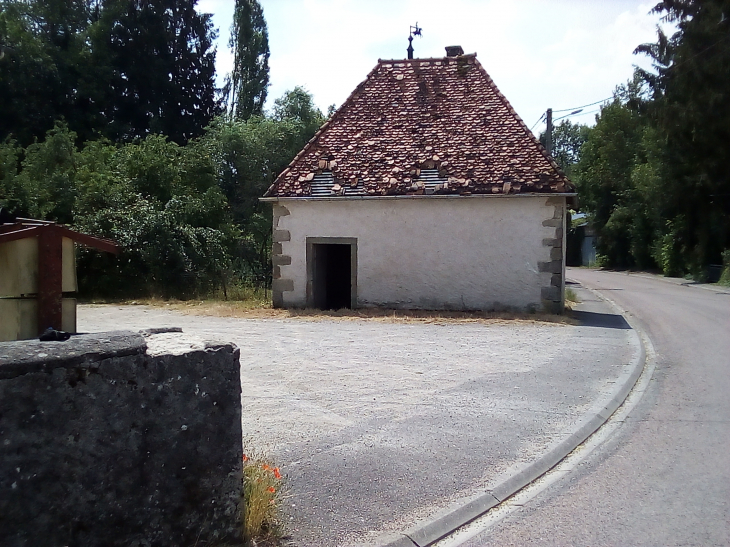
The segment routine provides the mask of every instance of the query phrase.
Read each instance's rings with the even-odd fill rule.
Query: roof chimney
[[[464,54],[464,52],[461,46],[455,45],[457,46],[448,46],[445,48],[447,57],[456,57]]]

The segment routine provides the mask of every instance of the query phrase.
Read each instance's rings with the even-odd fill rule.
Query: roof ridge
[[[476,59],[478,53],[474,52],[475,53],[467,53],[457,56],[430,57],[426,58],[400,59],[378,59],[378,63],[398,63],[403,62],[408,63],[428,61],[442,61],[446,59],[457,59],[463,57],[468,57]]]

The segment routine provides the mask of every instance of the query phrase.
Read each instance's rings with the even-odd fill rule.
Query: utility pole
[[[548,155],[552,155],[553,118],[553,113],[552,108],[548,108],[546,114],[546,130],[545,139],[546,145],[545,147]]]

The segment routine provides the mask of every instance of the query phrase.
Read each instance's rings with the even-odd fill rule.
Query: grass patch
[[[574,289],[566,286],[565,291],[564,307],[566,311],[571,311],[575,308],[577,304],[581,302],[581,301]]]
[[[234,309],[265,309],[271,307],[271,292],[267,289],[244,285],[236,285],[228,288],[226,293],[221,288],[208,295],[191,298],[181,299],[152,296],[133,298],[125,298],[117,297],[111,298],[82,296],[78,299],[81,304],[114,304],[164,306],[197,306],[205,304],[213,307],[216,303],[225,304]]]
[[[571,288],[566,288],[565,291],[565,301],[574,304],[580,303],[581,301],[576,292]]]
[[[261,302],[253,300],[240,301],[208,300],[189,300],[185,301],[152,299],[141,299],[125,303],[130,304],[140,304],[177,311],[184,314],[220,317],[231,317],[249,319],[293,319],[317,321],[323,320],[352,321],[364,320],[391,323],[483,323],[493,324],[511,322],[573,324],[573,320],[566,316],[543,313],[463,311],[431,310],[416,310],[373,308],[343,309],[338,310],[300,309],[272,309],[270,302]]]
[[[278,512],[282,494],[282,476],[278,468],[265,458],[259,455],[255,455],[249,452],[243,456],[243,488],[244,508],[242,516],[242,521],[244,544],[248,546],[275,546],[279,545],[283,535]]]

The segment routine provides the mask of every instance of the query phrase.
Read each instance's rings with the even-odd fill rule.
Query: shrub
[[[243,522],[243,533],[246,544],[250,544],[254,540],[273,540],[278,537],[280,530],[278,515],[278,504],[280,497],[282,476],[278,467],[273,466],[261,457],[250,457],[243,455],[243,484],[244,510],[242,518]]]
[[[719,283],[723,285],[730,286],[730,249],[727,249],[722,253],[723,267],[722,273],[720,278]]]

